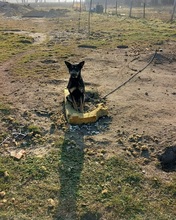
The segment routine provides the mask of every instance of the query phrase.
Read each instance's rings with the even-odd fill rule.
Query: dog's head
[[[69,71],[71,77],[74,78],[78,78],[80,76],[81,72],[81,70],[85,62],[83,61],[78,64],[72,64],[67,61],[65,61],[65,63]]]

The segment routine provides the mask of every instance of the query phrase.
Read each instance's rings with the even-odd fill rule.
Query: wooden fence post
[[[118,1],[116,0],[116,17],[117,15],[117,9],[118,3],[117,5]]]
[[[132,15],[132,12],[133,0],[131,0],[130,3],[130,8],[129,17],[133,16]]]
[[[143,9],[143,18],[145,18],[145,12],[146,4],[146,0],[144,0]]]
[[[91,14],[92,4],[92,0],[90,0],[89,12],[88,19],[88,36],[90,36],[90,20]]]
[[[81,17],[82,5],[82,1],[80,0],[79,11],[78,25],[78,33],[80,31],[81,21]]]
[[[171,21],[173,21],[174,16],[176,7],[176,0],[174,2],[173,9],[171,17]]]
[[[107,0],[105,0],[105,13],[107,13]]]

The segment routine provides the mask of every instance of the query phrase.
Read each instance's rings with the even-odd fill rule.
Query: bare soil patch
[[[159,151],[167,146],[175,144],[176,119],[175,115],[176,101],[175,72],[176,68],[175,57],[175,43],[163,45],[163,51],[159,52],[154,62],[130,82],[123,87],[107,97],[106,104],[109,109],[109,117],[111,117],[111,122],[108,126],[108,130],[104,133],[91,138],[95,140],[95,145],[104,140],[109,141],[110,145],[109,152],[114,151],[114,146],[116,154],[124,150],[131,157],[141,157],[150,161],[155,160]],[[0,88],[1,96],[7,102],[13,103],[16,113],[15,118],[19,120],[22,124],[30,123],[34,123],[43,128],[46,134],[50,135],[51,124],[53,123],[49,115],[54,115],[54,117],[59,119],[63,113],[63,93],[64,89],[67,85],[67,75],[57,77],[52,80],[43,77],[37,80],[30,78],[18,80],[11,72],[16,61],[21,55],[17,56],[6,62],[1,67],[1,84]],[[83,77],[86,83],[97,89],[98,92],[102,97],[108,93],[126,80],[138,70],[142,69],[147,63],[154,52],[150,51],[142,52],[139,51],[137,59],[133,48],[121,49],[117,49],[105,51],[99,49],[90,51],[87,56],[80,58],[80,60],[84,59],[86,62],[83,72]],[[146,152],[148,156],[137,152],[129,140],[124,147],[115,147],[118,142],[125,141],[132,135],[150,136],[153,152]],[[86,53],[87,49],[80,48]],[[136,140],[135,143],[139,144],[140,140]],[[133,148],[127,151],[128,146]],[[49,61],[47,65],[51,65]],[[119,131],[121,135],[119,139]],[[40,113],[45,111],[45,114]],[[123,132],[128,133],[123,135]],[[62,130],[57,132],[63,132]],[[99,141],[96,141],[97,137]]]

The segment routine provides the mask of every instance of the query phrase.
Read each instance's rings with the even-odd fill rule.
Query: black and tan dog
[[[82,112],[84,111],[84,107],[85,91],[85,87],[84,82],[81,75],[81,70],[85,62],[83,61],[78,64],[72,64],[66,61],[65,62],[65,63],[69,71],[70,77],[67,87],[68,90],[70,94],[71,101],[73,105],[73,108],[78,111],[79,109],[81,113]]]

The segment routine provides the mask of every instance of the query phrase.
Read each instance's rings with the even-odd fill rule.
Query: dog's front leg
[[[77,111],[78,111],[78,107],[74,97],[72,95],[72,100],[73,108]]]
[[[84,111],[84,101],[81,97],[80,102],[80,112],[83,113]]]
[[[85,91],[84,87],[80,87],[79,89],[82,94],[80,98],[80,112],[82,112],[83,114],[84,110],[84,99],[85,99],[84,95]]]

